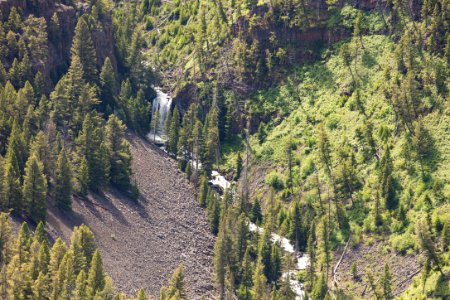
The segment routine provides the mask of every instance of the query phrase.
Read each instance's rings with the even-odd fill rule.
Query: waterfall
[[[162,91],[160,87],[155,88],[156,93],[156,97],[153,101],[152,110],[152,117],[156,116],[156,112],[159,108],[159,113],[160,117],[159,121],[155,129],[151,129],[148,135],[149,140],[154,141],[160,143],[164,143],[167,139],[167,133],[165,129],[165,123],[168,115],[170,111],[171,103],[172,105],[172,100],[170,96]],[[156,129],[156,134],[154,133]]]

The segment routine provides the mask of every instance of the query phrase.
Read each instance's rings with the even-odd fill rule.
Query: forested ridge
[[[152,72],[139,60],[140,44],[137,36],[132,37],[134,43],[123,57],[115,53],[111,10],[112,4],[105,1],[80,2],[76,1],[57,2],[53,1],[2,1],[0,5],[2,12],[0,26],[0,108],[0,206],[2,211],[1,218],[0,260],[2,276],[0,282],[2,299],[125,299],[127,295],[117,292],[110,278],[106,276],[92,232],[84,225],[74,229],[69,246],[60,239],[48,240],[44,225],[48,210],[62,211],[62,218],[71,216],[73,196],[86,200],[89,193],[101,194],[112,185],[135,202],[139,194],[137,187],[132,181],[130,144],[125,138],[126,126],[138,133],[145,133],[150,123],[149,99],[154,95]],[[181,267],[168,290],[167,295],[179,293],[180,297],[185,297]],[[25,221],[16,236],[13,232],[10,217],[20,220],[26,220],[35,231],[34,236]],[[137,299],[148,299],[147,294],[141,289],[137,295]]]
[[[125,299],[105,273],[91,232],[85,225],[75,228],[69,245],[58,239],[51,245],[43,229],[48,209],[71,215],[73,196],[90,202],[93,194],[101,196],[111,187],[139,205],[139,180],[133,179],[131,146],[125,135],[140,136],[159,130],[166,132],[164,151],[175,160],[196,191],[199,206],[203,207],[212,234],[216,235],[214,254],[215,295],[217,299],[297,299],[291,282],[301,282],[303,296],[313,299],[442,299],[450,296],[450,204],[450,119],[449,112],[450,4],[448,0],[338,0],[238,1],[232,0],[178,1],[49,0],[45,1],[1,1],[0,32],[0,208],[11,215],[1,214],[0,241],[2,275],[0,290],[4,299]],[[159,299],[188,299],[182,265],[175,271],[168,288],[162,288]],[[297,259],[271,240],[272,231],[288,238],[296,251],[307,254],[308,262],[306,269],[292,271]],[[160,125],[160,107],[152,108],[156,93],[153,86],[161,86],[174,97],[164,124]],[[213,169],[223,173],[233,185],[224,191],[210,183]],[[24,223],[17,235],[10,232],[9,217],[27,219],[35,233]],[[140,289],[136,299],[148,299],[146,292]],[[264,230],[250,231],[250,221]]]

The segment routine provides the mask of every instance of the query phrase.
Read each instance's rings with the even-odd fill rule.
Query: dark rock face
[[[31,14],[37,17],[44,17],[47,23],[49,29],[51,17],[56,14],[58,18],[60,26],[59,39],[52,42],[50,38],[48,46],[49,51],[48,60],[44,65],[42,72],[52,78],[53,82],[48,84],[47,88],[51,88],[56,82],[62,74],[66,72],[70,63],[70,50],[74,34],[74,30],[79,16],[90,13],[90,7],[84,4],[79,5],[75,7],[55,2],[55,0],[36,0],[34,6],[31,1],[19,0],[0,0],[0,9],[2,13],[2,20],[6,21],[12,8],[15,7],[22,12],[24,19]],[[97,56],[97,64],[99,71],[106,57],[110,58],[113,66],[117,71],[117,62],[114,53],[114,39],[112,21],[110,15],[106,14],[100,18],[101,27],[95,28],[91,28],[91,33]]]
[[[191,83],[189,83],[181,88],[173,99],[173,105],[175,105],[178,109],[181,114],[184,114],[188,109],[190,105],[194,103],[198,103],[199,100],[197,95],[198,93],[198,88],[195,84]]]

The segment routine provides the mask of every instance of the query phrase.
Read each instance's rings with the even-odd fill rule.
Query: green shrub
[[[353,262],[351,266],[351,270],[350,271],[353,278],[353,279],[357,279],[358,275],[357,265],[356,262]]]
[[[390,237],[390,243],[393,249],[397,252],[403,255],[408,253],[412,251],[416,245],[415,238],[411,233],[408,232],[401,235],[397,235],[395,234]]]
[[[273,171],[267,175],[265,180],[266,184],[275,190],[279,191],[283,189],[284,187],[284,181],[280,175],[275,171]]]

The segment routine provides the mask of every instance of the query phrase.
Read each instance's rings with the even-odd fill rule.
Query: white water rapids
[[[306,269],[309,264],[309,258],[307,254],[297,252],[292,244],[289,239],[286,238],[275,233],[271,233],[271,241],[274,243],[278,243],[283,251],[292,255],[296,258],[296,263],[294,268],[287,271],[283,273],[283,277],[288,279],[292,290],[293,290],[296,295],[296,300],[300,300],[304,299],[305,294],[304,287],[303,283],[302,283],[296,279],[296,275],[297,271]],[[211,175],[213,179],[208,182],[212,185],[218,187],[224,191],[230,187],[231,187],[231,183],[223,176],[217,171],[212,171]],[[256,232],[260,234],[265,230],[253,223],[249,222],[249,230],[252,232]]]
[[[283,277],[289,280],[290,285],[296,296],[296,300],[303,300],[305,296],[304,285],[296,279],[296,275],[297,271],[306,269],[309,264],[309,258],[306,254],[297,252],[289,239],[286,238],[275,233],[271,233],[271,241],[274,243],[278,243],[283,251],[295,257],[296,263],[293,268],[283,273]],[[160,118],[157,126],[148,133],[147,138],[157,144],[164,144],[167,139],[167,134],[165,131],[165,123],[171,107],[172,101],[171,97],[167,94],[163,92],[159,87],[155,88],[157,95],[153,101],[152,116],[155,116],[155,112],[159,109]],[[217,171],[212,171],[211,175],[212,179],[208,182],[213,186],[216,187],[224,191],[233,185],[229,181]],[[249,226],[249,230],[252,232],[257,232],[260,234],[265,230],[250,221]]]

